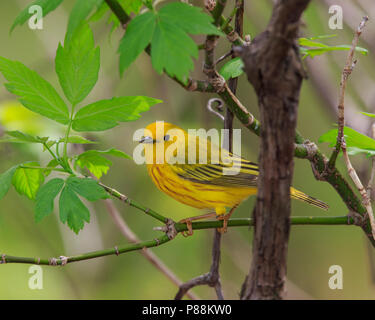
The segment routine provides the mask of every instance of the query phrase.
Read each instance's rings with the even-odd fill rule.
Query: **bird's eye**
[[[164,137],[164,141],[169,141],[170,140],[170,136],[169,135],[165,135]]]

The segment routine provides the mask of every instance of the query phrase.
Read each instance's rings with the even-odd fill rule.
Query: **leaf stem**
[[[59,159],[60,157],[59,150],[59,146],[60,142],[58,140],[56,143],[56,154]]]
[[[73,104],[67,129],[64,142],[63,157],[64,164],[64,168],[68,171],[72,173],[72,171],[67,158],[67,150],[68,140],[72,125],[74,114],[75,105]]]
[[[226,29],[233,19],[236,14],[236,13],[238,9],[238,8],[236,5],[228,17],[225,21],[221,26],[221,29],[224,30]]]
[[[51,149],[47,144],[45,141],[43,144],[46,149],[52,156],[60,165],[62,164],[59,156],[58,155],[56,156]]]
[[[67,164],[67,144],[69,143],[67,143],[71,128],[72,124],[72,120],[70,119],[66,133],[64,144],[63,155],[64,162]]]

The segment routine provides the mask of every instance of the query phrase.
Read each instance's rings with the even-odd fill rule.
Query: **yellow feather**
[[[144,143],[148,172],[155,185],[162,191],[176,200],[190,206],[201,209],[214,209],[217,215],[226,214],[226,208],[231,208],[238,205],[248,197],[257,193],[257,178],[259,171],[257,165],[247,160],[233,154],[213,144],[209,140],[192,135],[177,126],[168,123],[156,122],[147,126],[144,134],[151,143]],[[291,197],[308,203],[323,209],[327,209],[328,205],[321,201],[311,197],[291,187]],[[201,163],[189,163],[189,153],[195,153],[197,159],[207,153],[207,163]],[[233,175],[224,174],[225,170],[236,170]],[[221,159],[232,159],[233,165],[225,161]],[[157,163],[157,159],[163,160],[163,163]],[[170,134],[180,132],[176,136]],[[175,163],[170,163],[172,159]]]

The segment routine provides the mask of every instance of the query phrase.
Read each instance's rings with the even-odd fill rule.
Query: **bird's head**
[[[164,164],[168,159],[168,153],[166,156],[166,150],[173,150],[172,155],[176,156],[178,147],[185,149],[185,142],[187,142],[188,136],[187,132],[179,127],[172,124],[161,121],[157,121],[150,124],[145,128],[143,137],[141,138],[139,142],[144,144],[145,150],[146,159],[147,163],[151,163],[150,160],[153,163],[160,163],[160,161],[156,162],[156,159],[163,159]],[[169,148],[171,145],[175,145],[173,147]]]

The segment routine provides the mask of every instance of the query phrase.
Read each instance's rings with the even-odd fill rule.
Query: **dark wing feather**
[[[233,166],[224,163],[212,164],[176,164],[171,167],[174,172],[181,178],[194,182],[211,185],[230,187],[253,187],[257,185],[257,178],[259,170],[257,165],[247,160],[240,158],[235,158],[233,162]],[[233,174],[224,174],[224,170],[232,171]]]

